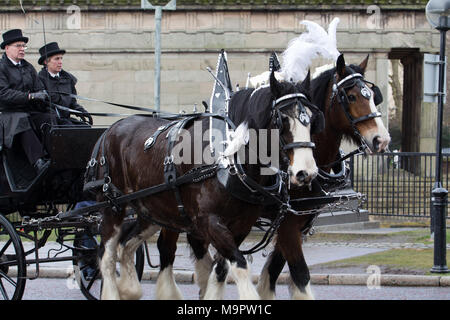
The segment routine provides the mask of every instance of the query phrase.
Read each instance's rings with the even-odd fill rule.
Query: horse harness
[[[355,119],[350,112],[348,96],[347,97],[346,89],[356,86],[360,89],[361,95],[369,101],[372,95],[366,83],[370,84],[374,94],[374,102],[376,106],[381,103],[383,99],[380,89],[374,84],[364,79],[364,76],[359,73],[354,73],[337,82],[337,74],[334,75],[333,82],[331,100],[331,106],[334,98],[337,98],[338,103],[342,108],[355,134],[360,140],[361,144],[367,149],[367,146],[355,124],[382,116],[380,112],[373,112],[364,116]]]
[[[273,101],[273,106],[272,108],[274,123],[281,132],[283,128],[281,113],[281,110],[286,107],[292,105],[292,100],[294,100],[298,114],[298,119],[302,125],[307,126],[311,123],[311,134],[315,134],[323,130],[324,124],[324,117],[322,111],[320,110],[314,105],[310,103],[305,95],[301,93],[292,93],[284,96]],[[280,135],[282,149],[287,150],[297,148],[315,148],[315,144],[312,142],[295,142],[286,144],[283,138]],[[306,110],[304,105],[305,103],[314,114],[310,117]]]
[[[231,164],[226,162],[225,165],[220,166],[217,175],[219,181],[230,194],[239,199],[254,204],[264,204],[262,205],[277,204],[282,205],[289,200],[286,187],[288,178],[288,174],[284,171],[280,170],[275,170],[275,182],[269,186],[263,186],[248,177],[237,157],[236,153]],[[272,101],[272,121],[275,127],[281,132],[283,127],[281,112],[285,107],[292,106],[295,102],[298,113],[298,118],[302,125],[307,126],[311,123],[311,128],[315,127],[318,122],[322,122],[323,115],[321,111],[313,105],[308,103],[308,107],[313,110],[313,116],[309,116],[304,105],[308,100],[305,95],[297,92],[292,94],[288,94]],[[280,146],[283,153],[288,150],[299,148],[315,148],[314,142],[297,141],[290,143],[286,143],[283,137],[280,134]],[[284,166],[288,167],[288,157],[283,155]],[[281,196],[281,202],[278,196],[285,192],[287,194]]]
[[[94,147],[92,157],[89,161],[86,169],[84,191],[94,192],[100,188],[106,200],[89,207],[72,210],[72,215],[82,214],[88,210],[90,211],[110,206],[115,213],[119,212],[123,205],[131,205],[137,212],[138,208],[131,202],[160,192],[172,190],[176,199],[179,215],[190,221],[183,204],[179,187],[185,184],[199,182],[217,175],[218,180],[231,195],[248,202],[262,204],[269,203],[279,205],[280,212],[270,229],[271,233],[266,235],[263,240],[265,244],[272,238],[274,233],[283,219],[285,213],[290,211],[289,198],[287,187],[288,174],[280,169],[276,173],[274,186],[264,187],[247,175],[235,154],[233,160],[226,165],[224,161],[210,165],[205,165],[194,168],[178,177],[172,151],[179,132],[194,120],[205,116],[219,118],[226,122],[233,129],[237,128],[228,117],[210,113],[196,113],[183,116],[159,127],[144,143],[143,151],[146,152],[153,147],[158,137],[167,131],[167,153],[164,159],[164,182],[158,185],[145,188],[129,194],[123,194],[113,183],[109,175],[109,167],[106,160],[104,143],[108,129],[104,132]],[[299,113],[299,121],[306,126],[317,120],[309,116],[301,100],[307,100],[303,94],[297,93],[284,96],[274,101],[272,110],[273,120],[279,130],[282,130],[281,109],[296,103]],[[299,141],[287,144],[280,138],[280,145],[283,151],[296,148],[315,148],[314,143]],[[149,220],[153,223],[169,228],[174,229],[146,215],[144,218]],[[248,253],[262,249],[261,243],[246,252]],[[103,167],[103,177],[98,179],[98,168]],[[186,230],[176,230],[180,232],[192,232],[189,226]],[[236,188],[238,182],[240,188]]]

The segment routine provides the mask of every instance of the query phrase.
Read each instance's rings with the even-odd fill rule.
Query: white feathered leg
[[[126,300],[139,300],[142,296],[142,290],[136,271],[134,260],[134,256],[136,251],[143,242],[150,237],[160,229],[160,226],[151,225],[137,236],[127,241],[124,246],[120,245],[118,247],[118,255],[120,262],[120,277],[118,280],[118,288],[121,299]]]
[[[209,252],[207,252],[202,259],[198,260],[195,261],[195,278],[196,282],[200,289],[200,300],[204,299],[208,283],[208,279],[210,274],[211,274],[213,264],[213,260]]]
[[[204,297],[205,300],[224,300],[224,295],[226,284],[226,280],[229,268],[229,264],[230,264],[228,260],[223,259],[220,264],[218,263],[215,264],[211,272],[208,280],[206,289]]]
[[[304,289],[304,293],[295,285],[293,281],[290,281],[289,288],[290,295],[292,300],[315,300],[315,299],[310,286],[310,282],[308,282]]]
[[[271,262],[272,258],[272,255],[270,255],[265,264],[261,272],[261,274],[259,278],[257,287],[257,291],[262,300],[274,300],[276,296],[275,294],[275,290],[271,290],[270,285],[270,281],[269,266]]]
[[[115,226],[114,228],[114,232],[110,239],[106,241],[104,253],[101,260],[100,264],[100,268],[103,280],[103,285],[101,297],[102,300],[119,300],[120,298],[119,291],[117,285],[116,272],[117,250],[118,241],[120,234],[120,229]]]
[[[175,282],[175,278],[173,272],[173,267],[174,266],[170,265],[161,270],[157,278],[156,287],[156,299],[161,300],[182,300],[183,298],[182,294]]]
[[[245,268],[238,267],[236,263],[231,263],[231,272],[234,278],[239,294],[240,300],[259,300],[260,298],[257,292],[255,287],[252,282],[251,277],[251,273],[248,263]]]

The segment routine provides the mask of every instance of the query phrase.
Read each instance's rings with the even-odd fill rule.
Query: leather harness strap
[[[182,200],[180,191],[178,187],[175,182],[177,181],[177,173],[176,168],[174,164],[174,157],[172,153],[172,150],[177,139],[178,133],[191,121],[199,117],[193,116],[187,117],[177,122],[175,126],[171,128],[168,134],[167,155],[164,161],[164,178],[165,182],[169,188],[173,190],[177,204],[178,211],[180,215],[184,218],[189,218],[186,213]]]
[[[164,125],[162,125],[154,132],[152,136],[147,139],[144,144],[144,152],[145,152],[152,147],[155,143],[159,135],[178,122],[176,119],[175,121],[173,121]]]

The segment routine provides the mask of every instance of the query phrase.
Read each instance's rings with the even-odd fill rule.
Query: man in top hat
[[[34,117],[48,111],[45,102],[48,97],[34,67],[24,59],[25,55],[26,45],[29,39],[23,36],[21,29],[12,29],[2,34],[3,41],[0,45],[0,48],[6,50],[0,60],[0,124],[3,128],[4,135],[0,136],[0,147],[11,148],[14,140],[19,140],[29,161],[39,173],[48,166],[49,161],[44,159],[46,152],[43,145],[38,137],[41,128],[32,121]]]
[[[59,48],[58,43],[54,42],[51,42],[40,48],[39,52],[41,56],[37,62],[44,67],[42,69],[38,74],[38,75],[49,95],[51,103],[52,103],[85,113],[85,115],[77,115],[86,122],[92,123],[92,118],[82,106],[77,103],[77,100],[69,95],[60,93],[68,93],[76,95],[77,93],[75,86],[77,82],[77,78],[70,73],[62,69],[63,61],[63,56],[66,51]],[[59,109],[60,119],[58,119],[59,124],[79,124],[69,117],[70,113],[65,110]]]

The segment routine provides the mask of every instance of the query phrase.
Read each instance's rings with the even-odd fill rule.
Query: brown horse
[[[355,65],[346,66],[344,57],[340,56],[337,62],[337,67],[323,73],[312,81],[310,90],[308,81],[303,82],[301,92],[310,92],[312,102],[321,108],[325,116],[325,130],[312,136],[318,148],[313,152],[317,163],[323,166],[323,170],[330,172],[330,168],[325,165],[334,161],[339,154],[339,147],[343,138],[348,138],[359,144],[365,143],[373,152],[382,152],[388,145],[390,138],[376,111],[375,102],[381,98],[374,93],[373,89],[379,94],[375,87],[369,88],[365,85],[366,80],[362,77],[367,66],[368,56],[359,66]],[[291,277],[291,298],[296,299],[309,299],[313,298],[309,283],[310,281],[309,271],[302,252],[302,233],[311,223],[312,216],[299,216],[287,214],[278,229],[274,251],[270,255],[263,269],[258,285],[258,292],[262,298],[271,299],[275,298],[275,283],[287,260]],[[193,250],[195,257],[196,280],[200,288],[200,298],[211,298],[206,292],[214,290],[218,292],[215,297],[222,295],[227,272],[226,264],[222,258],[214,268],[215,273],[211,273],[213,261],[204,243],[198,243],[188,235],[188,240]],[[161,260],[161,272],[171,269],[174,259],[178,233],[163,228],[158,241]],[[314,196],[322,189],[309,191],[309,188],[294,188],[289,191],[291,199]],[[156,295],[160,298],[181,298],[171,275],[166,275],[164,279],[172,279],[169,284],[175,293],[171,296]],[[273,220],[278,212],[272,207],[265,207],[263,215]],[[336,84],[336,93],[333,92],[333,84]],[[370,96],[363,90],[369,90]]]
[[[180,139],[178,133],[184,128],[180,144],[188,145],[192,150],[196,150],[195,128],[201,127],[203,133],[208,129],[209,116],[199,115],[193,120],[183,118],[171,127],[170,121],[158,118],[135,116],[120,120],[111,126],[100,141],[98,152],[94,151],[92,157],[100,163],[95,178],[106,181],[109,187],[97,193],[97,201],[109,199],[112,206],[102,209],[101,238],[101,255],[100,268],[103,279],[102,299],[137,299],[142,293],[133,264],[133,254],[142,242],[163,226],[178,232],[187,232],[192,242],[209,243],[230,263],[230,268],[238,287],[240,297],[246,299],[259,298],[251,281],[247,263],[238,246],[250,231],[261,211],[261,206],[239,200],[227,193],[217,179],[211,177],[211,170],[203,176],[199,175],[183,184],[179,183],[183,178],[199,172],[199,168],[217,168],[211,163],[194,164],[198,159],[186,149],[182,149],[183,157],[188,157],[188,161],[177,162],[173,152],[178,145],[174,141]],[[300,106],[298,88],[288,83],[279,83],[272,74],[269,87],[253,90],[238,91],[230,101],[230,117],[234,124],[244,129],[236,132],[244,132],[247,127],[259,133],[263,129],[271,134],[280,133],[277,145],[281,159],[280,171],[288,173],[291,184],[300,186],[311,182],[317,173],[310,142],[310,125],[299,121]],[[122,227],[127,207],[115,204],[114,200],[118,194],[129,194],[144,190],[149,187],[161,185],[171,187],[153,195],[136,199],[128,204],[137,211],[137,221],[130,231]],[[257,184],[263,184],[269,177],[261,175],[262,163],[258,160],[256,164],[243,164],[246,179],[252,179]],[[175,244],[162,246],[162,239],[158,244],[162,252],[175,250]],[[116,261],[121,263],[120,278],[116,277]],[[203,141],[202,150],[209,150],[207,141]],[[168,129],[168,134],[154,134]],[[274,146],[269,146],[267,151],[274,150]],[[146,142],[150,147],[144,152]],[[149,136],[154,137],[149,144]]]
[[[336,160],[339,155],[339,147],[343,138],[347,138],[358,145],[365,145],[369,148],[365,152],[384,152],[390,141],[390,137],[380,118],[381,114],[377,113],[376,104],[381,103],[382,98],[378,88],[363,78],[369,56],[359,64],[346,66],[343,54],[337,59],[337,67],[324,72],[311,81],[311,101],[321,109],[325,116],[325,129],[312,137],[317,146],[313,153],[319,168],[330,173],[329,164]],[[257,288],[260,295],[263,299],[275,299],[275,287],[276,281],[286,262],[288,263],[291,278],[290,291],[292,299],[312,299],[313,295],[310,288],[310,274],[302,252],[302,233],[308,226],[313,216],[303,216],[287,215],[278,230],[276,241],[273,252],[269,256],[261,274]],[[291,199],[313,196],[303,188],[292,188],[289,192]],[[274,218],[273,212],[266,212],[266,216]]]

